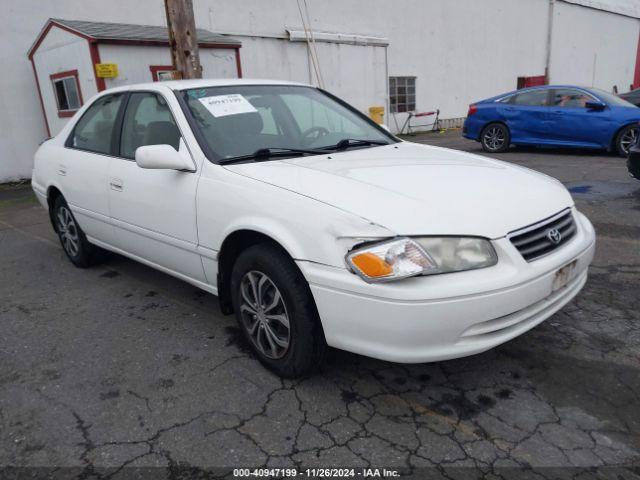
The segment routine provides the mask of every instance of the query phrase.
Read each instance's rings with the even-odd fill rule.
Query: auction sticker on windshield
[[[222,95],[199,98],[199,100],[208,111],[215,117],[221,117],[236,114],[258,112],[245,97],[239,94],[229,94],[227,95]]]

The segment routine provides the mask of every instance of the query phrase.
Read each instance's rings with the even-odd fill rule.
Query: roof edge
[[[42,27],[35,40],[27,52],[27,57],[31,60],[40,45],[50,30],[54,26],[85,39],[92,43],[129,45],[166,46],[170,45],[169,40],[156,40],[112,38],[95,37],[67,25],[63,19],[49,18]],[[242,43],[233,37],[233,41],[227,42],[219,42],[203,40],[198,40],[198,46],[204,48],[229,48],[236,49],[242,47]]]
[[[640,6],[635,6],[620,0],[615,1],[589,0],[559,0],[565,3],[573,5],[600,11],[635,19],[640,19]]]
[[[55,26],[76,35],[89,41],[95,41],[94,38],[68,26],[62,24],[57,20],[59,19],[49,18],[44,25],[38,34],[35,40],[27,52],[27,57],[31,60],[35,52],[51,28]]]
[[[112,38],[93,38],[93,42],[100,44],[127,45],[136,45],[159,46],[169,46],[171,42],[160,40],[130,39]],[[233,49],[242,47],[241,42],[225,43],[202,40],[204,41],[197,41],[199,47],[204,48],[229,48]]]

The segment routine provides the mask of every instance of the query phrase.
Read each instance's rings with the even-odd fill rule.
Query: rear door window
[[[69,147],[104,154],[113,154],[112,143],[117,117],[124,95],[123,93],[104,96],[98,99],[88,108],[76,125],[66,145]]]

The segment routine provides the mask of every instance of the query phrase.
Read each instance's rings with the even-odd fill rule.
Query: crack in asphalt
[[[281,380],[262,368],[229,321],[212,317],[207,298],[192,293],[190,300],[174,290],[190,293],[189,287],[165,279],[154,281],[156,273],[120,259],[106,269],[79,271],[67,267],[63,255],[43,235],[30,233],[25,226],[4,232],[3,242],[21,261],[4,260],[3,266],[14,278],[3,282],[0,312],[4,337],[0,342],[0,466],[79,465],[78,478],[112,479],[124,475],[127,469],[150,465],[164,466],[168,478],[207,477],[208,469],[219,466],[288,466],[300,469],[314,466],[393,467],[411,475],[429,467],[442,478],[460,478],[456,468],[472,468],[483,476],[507,479],[509,467],[546,480],[556,475],[547,468],[565,468],[577,480],[588,469],[602,467],[621,468],[633,475],[640,475],[640,321],[640,267],[639,263],[595,265],[583,293],[560,312],[523,336],[480,356],[425,365],[396,365],[333,350],[317,375],[295,380]],[[27,267],[39,273],[45,283],[54,278],[67,290],[63,305],[40,283],[32,290],[25,288],[35,279],[22,273]],[[121,273],[117,276],[100,276],[106,271]],[[92,299],[107,299],[93,307]]]

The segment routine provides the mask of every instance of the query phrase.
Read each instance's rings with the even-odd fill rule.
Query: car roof
[[[549,85],[546,87],[553,88],[569,88],[585,90],[589,91],[598,90],[602,90],[597,87],[590,86],[576,85],[559,84],[555,85]]]
[[[566,88],[567,89],[577,89],[585,91],[592,95],[597,97],[598,93],[598,89],[591,87],[585,87],[576,85],[556,84],[550,85],[542,85],[536,86],[526,87],[497,95],[486,99],[480,102],[490,102],[499,100],[517,94],[529,91],[542,90]]]
[[[587,87],[578,85],[558,84],[552,84],[550,85],[542,85],[527,87],[522,88],[508,93],[515,93],[529,90],[546,89],[576,89],[588,91],[593,91],[595,87]]]
[[[165,87],[174,90],[183,90],[195,88],[203,88],[225,86],[248,85],[286,85],[311,87],[311,85],[295,82],[279,80],[263,79],[193,79],[189,80],[173,80],[157,82],[150,82],[135,84],[112,88],[104,91],[111,92],[137,90],[154,89],[158,87]]]

